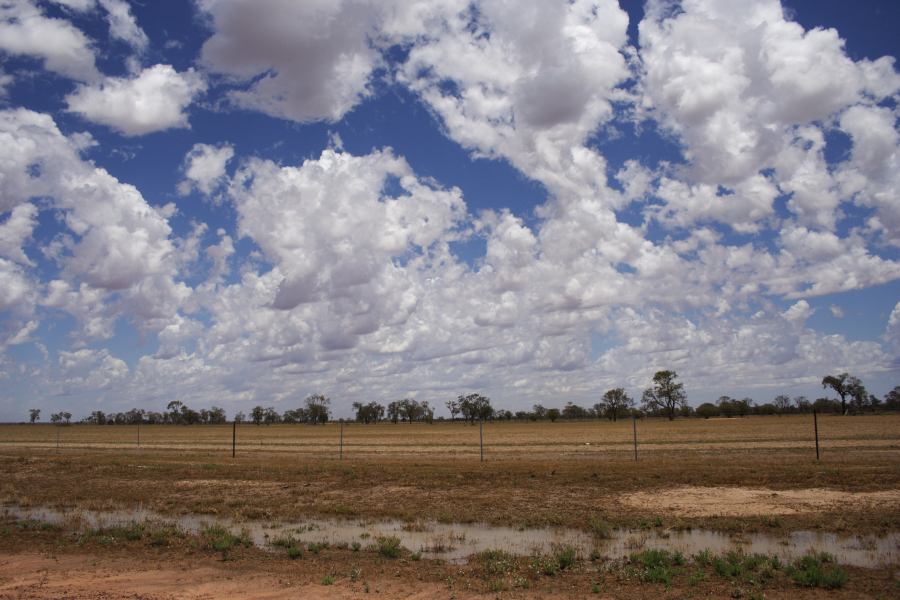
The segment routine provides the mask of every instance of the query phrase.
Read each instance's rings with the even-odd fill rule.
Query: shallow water
[[[144,521],[172,523],[189,533],[197,533],[206,525],[222,525],[235,532],[246,530],[256,546],[267,548],[274,539],[290,536],[301,542],[327,542],[331,545],[358,542],[364,547],[381,537],[395,535],[408,550],[421,553],[424,558],[441,559],[454,563],[465,563],[470,555],[489,549],[499,549],[518,555],[552,552],[554,545],[572,545],[585,557],[595,551],[607,559],[620,559],[642,549],[659,549],[682,552],[686,557],[708,548],[714,555],[733,550],[777,556],[784,561],[791,561],[811,551],[830,553],[840,564],[872,568],[900,564],[900,533],[894,532],[884,536],[842,536],[830,533],[800,531],[780,536],[761,534],[732,535],[701,529],[679,531],[618,529],[610,531],[610,539],[599,539],[581,530],[557,527],[535,528],[514,528],[477,524],[451,524],[428,521],[411,523],[395,520],[376,521],[314,518],[288,522],[238,521],[203,515],[164,516],[145,509],[101,511],[82,509],[60,510],[43,507],[26,507],[7,505],[2,509],[7,517],[30,519],[72,527],[99,528]]]

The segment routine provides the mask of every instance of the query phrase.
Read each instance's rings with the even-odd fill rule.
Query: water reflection
[[[701,529],[679,531],[618,529],[609,531],[609,539],[599,539],[581,530],[557,527],[537,528],[513,528],[479,524],[443,523],[428,521],[409,523],[397,520],[377,521],[315,518],[289,522],[237,521],[202,515],[164,516],[146,509],[100,511],[83,509],[60,510],[43,507],[25,507],[10,505],[4,507],[5,516],[34,520],[85,529],[106,527],[144,521],[172,523],[189,533],[197,533],[206,525],[222,525],[234,531],[246,530],[256,546],[265,548],[278,538],[292,537],[299,542],[322,542],[351,545],[356,541],[364,547],[380,537],[391,536],[399,538],[403,546],[414,552],[421,552],[424,558],[440,559],[455,563],[465,563],[469,556],[486,549],[500,549],[519,556],[550,552],[555,545],[572,545],[585,557],[593,553],[609,559],[619,559],[641,549],[659,549],[682,552],[686,557],[706,549],[717,555],[732,550],[778,556],[783,561],[791,561],[811,551],[829,552],[843,565],[873,568],[900,564],[900,533],[895,532],[884,536],[842,536],[831,533],[799,531],[780,536],[758,533],[737,536]]]

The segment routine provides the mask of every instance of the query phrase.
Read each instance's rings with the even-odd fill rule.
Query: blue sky
[[[122,0],[13,1],[0,10],[0,420],[20,420],[32,406],[84,415],[92,410],[158,409],[174,398],[196,407],[223,406],[231,413],[260,404],[286,410],[319,391],[332,397],[337,415],[347,415],[352,401],[414,397],[440,405],[457,394],[480,391],[505,408],[596,402],[609,387],[624,387],[637,398],[657,369],[676,369],[693,405],[725,394],[767,401],[778,394],[822,396],[821,376],[849,370],[881,396],[900,382],[900,145],[898,141],[897,4],[892,2],[738,2],[711,0],[632,2],[212,2],[127,3]]]

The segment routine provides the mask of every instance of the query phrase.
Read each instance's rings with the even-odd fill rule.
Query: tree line
[[[548,408],[536,403],[530,411],[513,411],[493,408],[490,398],[478,393],[461,395],[445,404],[452,420],[459,418],[468,423],[490,420],[550,420],[607,419],[613,421],[623,418],[653,416],[671,419],[678,417],[742,417],[750,415],[776,415],[813,412],[851,414],[884,410],[900,410],[900,386],[896,386],[881,399],[868,392],[860,379],[845,372],[837,375],[826,375],[822,381],[823,389],[834,391],[838,399],[823,397],[812,401],[803,396],[776,395],[771,402],[757,404],[750,398],[737,399],[722,395],[716,402],[703,403],[695,408],[688,405],[686,392],[675,371],[665,370],[654,373],[651,386],[643,391],[640,407],[621,387],[608,389],[594,406],[585,407],[569,402],[562,408]],[[165,411],[158,412],[135,408],[125,412],[93,411],[80,422],[95,425],[116,424],[223,424],[227,422],[226,410],[215,406],[209,409],[193,410],[181,401],[175,400],[168,403]],[[235,423],[250,422],[256,425],[284,423],[325,424],[331,419],[330,398],[322,394],[312,394],[298,407],[280,413],[272,407],[254,406],[247,415],[239,411],[234,417]],[[355,421],[366,424],[388,421],[395,423],[434,422],[434,408],[426,401],[405,398],[383,405],[375,401],[352,403]],[[53,424],[70,424],[72,414],[62,410],[50,416]],[[41,409],[29,409],[30,423],[40,421]]]

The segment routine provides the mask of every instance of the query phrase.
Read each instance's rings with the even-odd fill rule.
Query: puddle
[[[874,568],[900,564],[900,533],[891,533],[885,536],[841,536],[831,533],[801,531],[781,536],[762,534],[730,535],[708,530],[670,531],[612,530],[610,539],[600,540],[581,530],[555,527],[523,529],[476,524],[450,524],[427,521],[412,523],[397,520],[375,521],[344,519],[308,519],[288,522],[236,521],[203,515],[164,516],[145,509],[102,511],[81,509],[59,510],[42,507],[24,507],[9,504],[2,509],[6,517],[37,520],[69,527],[98,528],[144,521],[172,523],[188,533],[197,533],[206,525],[222,525],[236,533],[243,529],[247,531],[256,546],[267,548],[274,539],[290,536],[301,542],[327,542],[331,545],[360,543],[364,548],[379,537],[392,536],[399,538],[404,547],[427,558],[462,564],[473,554],[489,549],[500,549],[519,556],[551,552],[555,544],[573,545],[585,558],[594,550],[607,559],[620,559],[642,549],[659,549],[682,552],[686,557],[708,548],[714,555],[733,550],[777,556],[787,563],[811,551],[828,552],[844,565]]]

